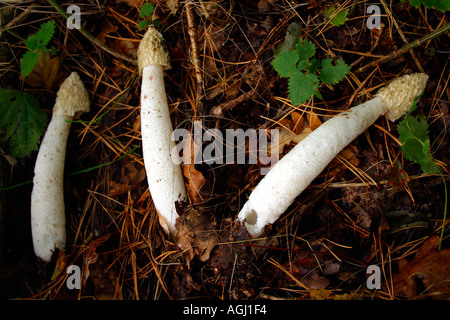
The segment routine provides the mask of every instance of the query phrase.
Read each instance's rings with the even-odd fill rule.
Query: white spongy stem
[[[160,223],[166,232],[176,236],[175,222],[179,215],[176,210],[175,202],[185,202],[187,199],[183,176],[181,170],[180,165],[173,162],[171,156],[171,151],[175,147],[175,143],[171,138],[173,129],[168,106],[164,83],[163,67],[160,65],[148,65],[143,70],[141,92],[141,130],[144,162],[150,191],[155,207],[159,214]]]
[[[31,222],[33,243],[35,254],[43,260],[49,262],[53,253],[57,247],[61,251],[65,246],[66,241],[64,196],[63,185],[64,169],[67,139],[70,131],[72,116],[54,115],[51,120],[40,146],[35,166],[35,173],[33,181],[33,187],[31,199]]]
[[[250,195],[248,200],[239,213],[238,220],[242,221],[251,235],[256,238],[261,235],[266,225],[275,222],[288,207],[292,204],[295,199],[324,169],[333,158],[346,146],[375,122],[378,117],[387,111],[387,107],[381,97],[376,98],[354,107],[325,122],[294,147],[290,152],[281,159],[257,185]]]

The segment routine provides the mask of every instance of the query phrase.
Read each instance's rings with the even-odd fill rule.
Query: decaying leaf
[[[146,177],[145,168],[141,165],[136,162],[132,162],[127,156],[124,160],[124,164],[121,169],[121,173],[119,182],[114,181],[110,181],[110,196],[114,197],[125,193],[136,188],[144,181]]]
[[[398,262],[399,269],[398,273],[393,276],[393,290],[396,295],[403,295],[409,298],[421,296],[442,299],[448,299],[450,296],[450,249],[444,249],[439,251],[436,249],[439,242],[439,236],[433,236],[426,241],[419,249],[414,259],[408,262],[405,258]]]
[[[186,187],[189,198],[191,203],[195,204],[203,201],[200,191],[206,180],[201,172],[195,168],[195,159],[199,151],[199,148],[195,146],[192,136],[190,134],[190,140],[186,143],[189,143],[191,152],[183,155],[183,159],[182,170],[183,174],[186,179]],[[185,150],[189,150],[186,147]]]
[[[60,71],[60,56],[51,57],[50,52],[45,52],[39,51],[39,57],[32,71],[24,80],[27,84],[33,87],[40,88],[44,88],[48,90],[56,90],[67,76],[68,73],[64,71]]]
[[[208,260],[211,252],[218,242],[218,237],[216,232],[214,223],[211,220],[211,215],[207,214],[207,212],[193,206],[188,206],[183,214],[177,220],[175,225],[178,231],[176,238],[177,245],[183,250],[188,267],[190,266],[190,262],[197,255],[201,262]]]

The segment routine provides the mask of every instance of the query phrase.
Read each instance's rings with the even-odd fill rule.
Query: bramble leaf
[[[0,113],[3,115],[0,118],[0,127],[4,128],[4,135],[3,140],[9,140],[11,156],[15,158],[22,158],[30,155],[32,151],[38,149],[38,143],[42,135],[45,131],[47,123],[47,117],[40,107],[38,100],[31,94],[8,89],[0,89]]]
[[[312,74],[305,74],[301,72],[295,72],[289,79],[288,88],[289,86],[289,97],[293,105],[297,106],[305,102],[310,99],[314,95],[320,97],[320,94],[317,88],[318,79],[316,75]]]
[[[322,82],[328,84],[334,84],[342,80],[346,75],[349,71],[351,67],[346,64],[343,60],[338,60],[336,66],[332,66],[332,59],[326,58],[321,61],[321,71],[319,77]]]

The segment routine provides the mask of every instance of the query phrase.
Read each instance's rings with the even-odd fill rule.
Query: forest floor
[[[64,189],[67,223],[67,244],[65,250],[56,252],[50,264],[39,261],[33,253],[30,220],[30,199],[36,150],[26,157],[12,159],[7,141],[2,141],[2,182],[0,294],[1,298],[64,299],[266,299],[282,300],[327,299],[446,299],[450,297],[450,217],[444,222],[446,202],[444,181],[448,181],[449,146],[448,135],[450,90],[449,85],[449,31],[437,32],[449,24],[447,15],[436,9],[410,6],[409,2],[325,1],[152,1],[155,6],[152,18],[168,44],[172,68],[165,72],[166,89],[174,128],[192,129],[195,121],[200,121],[204,129],[279,129],[284,140],[280,148],[280,158],[295,145],[295,137],[325,121],[337,112],[371,99],[378,89],[396,77],[416,72],[429,74],[427,87],[412,115],[424,115],[429,126],[430,150],[443,175],[424,173],[419,165],[404,158],[398,138],[397,124],[382,117],[344,150],[261,237],[253,239],[235,219],[252,190],[261,179],[260,164],[208,164],[182,165],[191,202],[178,224],[184,235],[174,239],[162,232],[148,187],[141,149],[140,124],[140,77],[136,63],[137,48],[146,30],[139,29],[141,0],[93,1],[59,1],[63,13],[71,3],[81,10],[80,23],[84,31],[68,28],[67,21],[51,1],[2,1],[2,87],[34,94],[49,120],[59,85],[71,72],[78,71],[89,93],[92,109],[72,124],[67,149]],[[290,104],[287,79],[279,76],[271,64],[276,50],[285,40],[294,22],[299,28],[299,37],[314,44],[316,59],[341,59],[351,66],[350,72],[337,84],[320,86],[321,99],[314,97],[297,106]],[[56,29],[48,45],[55,48],[25,80],[20,77],[20,60],[26,51],[24,40],[48,21],[54,21]],[[81,289],[68,289],[66,268],[71,265],[80,266]],[[376,20],[366,9],[373,3],[382,15]],[[378,278],[380,286],[377,290],[372,287]],[[379,21],[379,29],[368,26]]]

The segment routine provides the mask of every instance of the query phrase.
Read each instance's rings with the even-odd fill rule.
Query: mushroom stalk
[[[150,192],[159,217],[160,224],[167,234],[176,235],[175,222],[179,215],[176,210],[176,203],[186,202],[187,198],[182,172],[180,166],[172,161],[171,152],[176,143],[171,139],[173,130],[165,88],[163,70],[170,67],[169,55],[164,48],[162,35],[154,27],[150,27],[139,44],[138,53],[138,59],[139,69],[142,75],[141,96],[141,129],[144,165],[146,169],[148,183]]]
[[[52,117],[40,146],[35,165],[31,203],[31,222],[33,243],[35,254],[44,261],[49,262],[55,249],[64,249],[66,241],[65,218],[65,210],[63,184],[64,169],[67,141],[72,121],[79,113],[89,111],[90,103],[88,94],[78,74],[74,71],[63,83],[58,91]]]
[[[239,213],[238,220],[242,222],[253,237],[257,237],[262,234],[266,225],[274,223],[293,202],[298,195],[318,176],[338,153],[376,121],[379,116],[386,114],[390,121],[395,121],[406,113],[410,108],[415,97],[422,93],[428,79],[428,75],[420,74],[408,75],[395,79],[387,86],[381,89],[373,99],[352,108],[325,122],[305,138],[278,162],[274,165],[266,176],[260,181]]]

